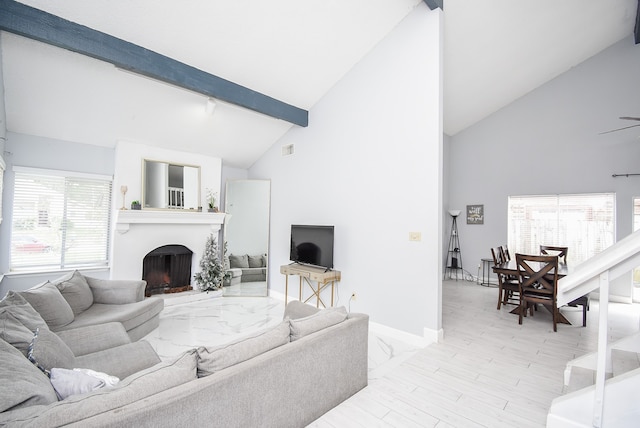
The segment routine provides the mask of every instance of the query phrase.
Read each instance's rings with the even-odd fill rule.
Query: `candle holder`
[[[125,206],[125,196],[128,190],[128,188],[126,185],[122,185],[120,191],[121,189],[122,197],[122,205],[121,210],[125,210],[127,209]]]

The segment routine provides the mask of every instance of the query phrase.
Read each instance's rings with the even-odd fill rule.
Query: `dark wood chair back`
[[[568,251],[568,247],[560,246],[556,246],[540,245],[540,255],[554,255],[558,257],[561,263],[566,264],[566,259]]]
[[[554,255],[532,255],[516,254],[516,263],[518,268],[520,292],[520,306],[519,323],[522,324],[522,318],[528,308],[533,316],[533,305],[538,304],[543,304],[550,307],[549,309],[553,316],[553,323],[554,331],[557,331],[558,310],[556,297],[557,295],[558,271],[558,256]]]
[[[502,305],[511,304],[519,305],[519,300],[518,293],[519,287],[517,278],[512,278],[500,273],[496,272],[498,280],[498,291],[499,293],[497,307],[499,311]],[[506,262],[504,254],[503,247],[499,246],[500,247],[490,248],[495,266],[500,265]]]

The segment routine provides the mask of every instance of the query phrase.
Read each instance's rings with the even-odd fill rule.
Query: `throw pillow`
[[[226,368],[250,359],[289,342],[289,338],[290,330],[288,322],[283,322],[274,328],[262,330],[243,338],[224,345],[212,347],[200,347],[197,349],[198,355],[198,377],[204,377]]]
[[[47,327],[47,325],[38,312],[20,295],[13,291],[8,291],[7,295],[0,302],[0,314],[10,313],[24,325],[32,331],[39,327]]]
[[[248,258],[248,264],[250,268],[255,268],[264,267],[263,261],[263,257],[262,255],[254,256],[249,255]]]
[[[292,342],[305,336],[341,322],[347,318],[347,312],[345,307],[339,307],[322,310],[310,316],[302,318],[289,320],[291,327],[291,340]]]
[[[0,338],[21,352],[26,357],[28,353],[28,349],[33,338],[34,332],[38,327],[36,329],[32,330],[26,326],[24,324],[21,320],[16,318],[12,313],[4,312],[0,314]]]
[[[105,382],[98,378],[79,371],[61,368],[53,368],[50,372],[50,381],[60,401],[63,400],[70,396],[87,393],[105,386]]]
[[[2,362],[0,365],[0,400],[0,412],[4,412],[34,405],[47,405],[57,401],[57,396],[48,378],[22,355],[18,350],[3,340],[0,340],[0,355],[2,355]]]
[[[229,257],[230,263],[231,268],[249,268],[248,257],[247,255],[235,255],[231,254]]]
[[[50,329],[56,330],[70,323],[74,320],[74,316],[73,311],[56,286],[48,281],[41,285],[25,291],[18,292],[18,294],[25,298],[30,304],[41,316],[45,321]]]
[[[296,319],[310,316],[320,311],[321,310],[317,308],[302,302],[298,300],[293,300],[288,303],[285,309],[283,317],[284,320],[288,319]]]
[[[37,329],[33,336],[33,338],[29,347],[27,356],[30,361],[46,374],[49,375],[50,371],[53,367],[72,369],[74,365],[75,358],[72,352],[66,344],[54,333],[47,329]]]
[[[52,282],[58,289],[73,311],[74,316],[76,316],[90,307],[93,303],[93,294],[84,276],[78,271],[76,270]]]

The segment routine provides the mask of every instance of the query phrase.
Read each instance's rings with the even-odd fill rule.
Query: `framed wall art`
[[[484,205],[466,205],[467,215],[467,224],[484,224]]]

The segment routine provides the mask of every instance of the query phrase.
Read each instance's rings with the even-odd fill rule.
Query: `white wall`
[[[469,204],[484,204],[485,214],[484,225],[467,225],[463,219],[458,225],[464,267],[475,275],[481,258],[491,257],[490,248],[507,243],[507,199],[509,195],[562,194],[598,192],[616,192],[617,240],[627,235],[632,231],[632,197],[640,195],[640,178],[612,178],[613,173],[640,173],[640,128],[603,135],[597,135],[607,130],[632,124],[618,119],[619,116],[640,116],[640,84],[640,48],[630,36],[450,139],[450,152],[445,167],[449,172],[449,208],[463,210]],[[630,297],[630,287],[628,279],[623,285],[614,287],[614,295]]]
[[[346,305],[352,292],[358,293],[357,301],[351,303],[351,310],[368,313],[372,321],[416,335],[436,338],[441,329],[440,303],[441,279],[441,191],[442,129],[441,106],[441,10],[430,11],[423,2],[358,64],[319,102],[310,111],[310,127],[293,128],[250,169],[250,177],[272,179],[272,204],[270,258],[270,289],[283,294],[285,280],[277,267],[289,263],[290,224],[335,225],[334,265],[342,274],[338,305]],[[281,145],[295,144],[295,155],[281,157]],[[409,231],[421,232],[421,242],[409,242]]]

